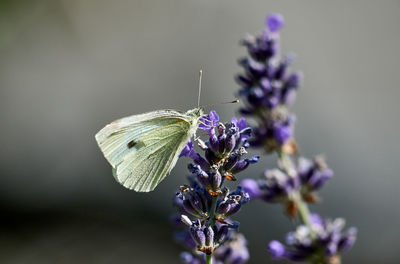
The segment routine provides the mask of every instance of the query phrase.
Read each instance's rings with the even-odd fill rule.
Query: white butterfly
[[[148,192],[153,190],[170,172],[175,165],[181,152],[187,143],[194,135],[199,125],[201,116],[204,114],[202,108],[196,108],[183,113],[173,110],[160,110],[142,114],[126,117],[115,121],[107,125],[96,134],[95,138],[102,152],[113,168],[113,174],[116,180],[125,187],[140,192]]]

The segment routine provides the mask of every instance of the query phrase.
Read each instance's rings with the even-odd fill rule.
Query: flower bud
[[[203,247],[205,246],[206,238],[201,224],[199,220],[197,223],[192,225],[190,229],[190,232],[194,240],[197,244],[199,248]]]
[[[224,215],[228,212],[229,212],[230,207],[231,207],[230,203],[226,202],[221,202],[218,206],[216,210],[216,213],[220,215]]]
[[[224,165],[224,170],[226,171],[230,171],[240,159],[240,155],[237,153],[232,153],[227,160]]]
[[[220,154],[224,153],[225,147],[225,143],[227,135],[224,133],[218,136],[219,145],[218,152],[218,153],[222,153]]]
[[[215,134],[211,136],[210,135],[209,143],[211,150],[214,152],[218,151],[219,147],[219,143],[218,138]]]
[[[205,156],[207,160],[210,164],[216,164],[220,159],[216,156],[215,152],[210,149],[207,149],[205,152]],[[219,145],[218,148],[219,150]]]
[[[235,163],[235,164],[230,170],[230,172],[234,174],[238,173],[242,171],[248,167],[249,163],[247,160],[239,160],[239,161]]]
[[[223,243],[227,237],[229,231],[228,226],[224,225],[220,227],[216,233],[215,237],[215,241],[219,244]]]
[[[268,246],[268,250],[274,260],[278,260],[282,259],[285,255],[286,250],[284,245],[278,241],[274,240],[270,242]]]
[[[256,180],[252,179],[244,179],[241,183],[241,185],[244,191],[247,192],[252,199],[261,197],[261,191],[259,186]]]
[[[221,174],[220,174],[218,170],[214,172],[210,172],[211,186],[214,191],[218,189],[221,184],[222,180]]]
[[[207,245],[205,246],[211,247],[213,246],[214,238],[214,232],[211,226],[210,226],[206,228],[205,228],[204,232],[206,240],[205,244]]]
[[[280,14],[272,14],[268,15],[265,21],[265,23],[268,28],[271,32],[277,32],[283,27],[284,23],[284,19],[282,15]]]

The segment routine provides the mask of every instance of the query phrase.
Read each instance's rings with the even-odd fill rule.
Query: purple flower
[[[285,255],[286,250],[284,245],[278,241],[274,240],[268,244],[268,250],[271,256],[274,260],[278,260],[283,258]]]
[[[254,127],[250,128],[244,118],[238,119],[234,117],[229,123],[219,123],[219,116],[214,110],[201,118],[199,128],[207,132],[209,137],[206,142],[196,139],[202,155],[195,151],[193,142],[189,141],[179,156],[188,156],[193,162],[187,166],[191,174],[188,178],[190,184],[181,186],[175,197],[174,202],[178,209],[181,217],[173,217],[173,222],[177,228],[187,228],[176,233],[177,239],[186,246],[187,251],[181,254],[182,262],[189,264],[205,264],[212,258],[214,264],[241,264],[248,262],[249,254],[244,237],[238,231],[239,223],[231,219],[251,197],[271,203],[282,203],[286,208],[286,213],[293,218],[298,215],[301,222],[294,231],[287,233],[285,243],[274,240],[268,244],[268,250],[273,260],[287,260],[295,262],[320,263],[336,263],[340,258],[340,253],[352,247],[356,241],[357,231],[354,227],[344,231],[345,219],[323,219],[318,215],[308,213],[307,202],[317,202],[316,192],[333,176],[333,171],[328,168],[323,158],[319,157],[310,160],[300,157],[297,164],[293,162],[291,155],[298,155],[294,132],[295,115],[291,113],[290,108],[296,98],[297,91],[303,79],[303,73],[291,70],[291,65],[294,59],[294,55],[281,55],[279,32],[284,25],[284,17],[280,14],[270,14],[265,20],[265,29],[256,36],[246,36],[240,43],[247,48],[248,56],[237,60],[243,71],[235,77],[240,87],[238,94],[246,104],[240,110],[240,114],[255,119]],[[260,180],[246,179],[232,193],[224,184],[225,180],[236,181],[236,174],[246,169],[249,165],[258,161],[260,156],[244,157],[250,147],[261,147],[265,153],[276,152],[279,157],[278,168],[265,171],[264,176]]]
[[[307,159],[303,158],[299,158],[297,171],[300,178],[304,187],[303,188],[303,192],[311,192],[320,189],[325,183],[329,179],[333,176],[333,172],[326,164],[325,160],[321,156],[317,156],[311,161]]]
[[[283,145],[292,137],[293,133],[293,129],[290,121],[288,121],[283,123],[278,123],[278,122],[274,124],[273,136],[276,141],[281,145]]]
[[[247,262],[249,256],[244,238],[237,233],[238,223],[229,219],[240,210],[243,204],[247,203],[251,197],[239,186],[232,193],[223,184],[224,180],[236,181],[236,174],[246,169],[250,164],[255,163],[259,160],[259,156],[243,158],[249,145],[248,140],[252,134],[252,129],[248,127],[245,118],[238,119],[234,118],[229,122],[224,124],[219,122],[219,117],[215,111],[211,111],[209,115],[202,118],[200,128],[208,132],[209,137],[206,143],[197,138],[198,145],[204,154],[200,154],[195,151],[193,141],[188,142],[180,155],[190,157],[193,162],[188,165],[188,169],[191,174],[188,178],[190,184],[181,186],[174,200],[180,214],[180,223],[175,223],[177,218],[173,219],[176,227],[190,227],[184,232],[179,232],[178,240],[184,244],[191,252],[182,253],[182,259],[185,263],[196,264],[205,264],[205,256],[198,253],[212,254],[216,264],[228,263],[239,264]]]
[[[246,263],[249,259],[249,252],[247,248],[247,242],[243,235],[234,231],[231,231],[228,238],[221,246],[217,248],[213,254],[214,263],[219,264],[242,264]],[[206,263],[204,255],[200,255],[195,253],[191,253],[186,251],[181,253],[181,260],[186,264],[204,264]]]
[[[190,158],[203,169],[207,169],[210,167],[209,163],[194,150],[193,143],[190,139],[189,141],[182,151],[179,157],[181,157],[185,156]]]
[[[175,233],[175,240],[186,247],[187,249],[192,250],[190,249],[195,249],[197,245],[195,241],[193,239],[189,231],[178,231],[176,232]]]
[[[293,141],[293,131],[294,115],[288,112],[288,108],[294,101],[296,96],[296,92],[302,80],[302,74],[299,72],[292,73],[289,68],[293,60],[293,56],[289,55],[285,56],[281,59],[278,53],[279,49],[279,31],[284,22],[281,14],[271,14],[266,19],[266,25],[268,29],[263,31],[261,35],[255,36],[248,36],[241,43],[248,48],[249,57],[243,58],[239,60],[239,64],[243,67],[244,71],[235,78],[241,87],[238,94],[245,100],[246,106],[240,109],[241,114],[256,118],[258,124],[254,128],[254,137],[250,142],[251,147],[262,147],[267,152],[279,150],[289,143]]]
[[[199,258],[195,256],[188,252],[182,252],[180,256],[183,263],[188,264],[201,264],[205,263],[204,256],[203,258]]]
[[[328,259],[342,251],[349,249],[354,244],[356,237],[356,228],[350,228],[347,232],[343,232],[344,224],[344,220],[340,218],[334,220],[322,219],[318,214],[311,214],[311,229],[304,225],[298,226],[296,230],[287,234],[286,237],[286,246],[277,241],[271,241],[269,245],[269,251],[273,259],[287,259],[293,261],[300,261],[316,259]]]
[[[207,209],[207,205],[208,201],[204,191],[188,186],[181,186],[180,191],[176,195],[177,199],[181,201],[179,204],[175,204],[180,208],[182,213],[183,212],[199,219],[208,219]]]
[[[333,173],[327,166],[323,158],[318,156],[311,161],[302,157],[299,158],[297,167],[293,167],[289,175],[284,169],[275,169],[265,171],[264,176],[257,181],[252,179],[245,179],[242,183],[243,188],[253,198],[260,199],[269,202],[277,202],[281,203],[294,202],[293,197],[301,195],[306,202],[315,202],[317,198],[314,194],[315,191],[320,189],[328,179],[332,177]]]
[[[340,251],[345,251],[350,249],[354,244],[356,240],[357,233],[357,229],[354,227],[350,227],[352,228],[349,228],[345,235],[346,236],[341,237],[341,238],[338,245]]]
[[[279,14],[270,14],[265,21],[266,29],[256,36],[247,36],[240,43],[247,48],[248,56],[238,60],[239,65],[243,68],[242,72],[235,77],[240,88],[238,94],[246,104],[239,111],[244,116],[253,118],[255,122],[253,129],[254,136],[247,143],[252,147],[262,148],[265,153],[276,152],[279,156],[279,168],[266,171],[264,176],[261,180],[245,179],[242,183],[243,189],[250,197],[274,203],[283,203],[286,207],[286,213],[292,217],[300,215],[300,221],[310,226],[302,225],[297,227],[296,231],[288,233],[286,237],[286,246],[282,243],[275,240],[269,243],[268,250],[274,260],[283,259],[313,263],[329,263],[340,258],[339,253],[351,247],[356,239],[356,228],[350,228],[346,233],[342,232],[344,225],[344,219],[326,220],[315,214],[308,215],[307,204],[318,200],[315,192],[321,188],[333,175],[333,171],[329,169],[321,157],[316,157],[311,161],[303,158],[299,158],[297,167],[290,155],[298,154],[296,142],[294,138],[294,128],[295,116],[290,111],[290,106],[294,103],[298,89],[304,77],[301,72],[293,72],[290,67],[295,57],[291,54],[282,56],[280,52],[280,39],[279,32],[284,24],[283,16]],[[218,210],[221,215],[231,209],[229,202],[219,204]],[[236,161],[233,155],[228,165],[237,161],[236,166],[246,168],[246,160]]]
[[[195,153],[193,146],[193,144],[192,140],[189,140],[187,144],[182,151],[179,157],[187,156],[188,157],[193,157]]]
[[[199,128],[209,133],[210,135],[214,133],[214,130],[217,126],[219,121],[219,117],[216,111],[212,110],[209,114],[204,116],[200,118],[200,123]]]
[[[243,235],[238,233],[233,233],[228,243],[224,244],[216,250],[215,255],[216,260],[224,264],[243,264],[248,261],[250,257],[249,252],[247,248],[247,242]]]
[[[247,123],[245,118],[240,118],[239,122],[236,117],[233,117],[231,121],[233,123],[239,128],[239,131],[241,131],[245,129],[246,127],[247,129]]]
[[[278,202],[285,203],[291,199],[292,194],[298,191],[300,187],[299,179],[295,176],[291,176],[279,169],[275,169],[273,170],[269,170],[265,171],[264,177],[259,183],[259,187],[262,193],[260,198],[268,202]]]
[[[271,14],[267,16],[265,23],[267,27],[268,27],[271,32],[276,32],[280,30],[280,29],[284,24],[284,19],[282,15],[280,14]]]
[[[248,178],[246,179],[244,179],[241,183],[241,185],[245,192],[247,192],[252,199],[256,198],[260,198],[262,193],[260,188],[256,180]]]
[[[220,221],[225,219],[238,212],[243,204],[247,203],[250,199],[249,194],[243,191],[241,187],[238,187],[236,190],[227,196],[222,200],[218,203],[216,211],[216,218]]]
[[[247,127],[246,121],[243,117],[239,120],[233,117],[231,122],[226,124],[218,123],[218,114],[212,110],[206,119],[210,121],[207,126],[209,134],[209,140],[205,142],[199,140],[199,144],[204,151],[204,158],[194,150],[191,140],[181,153],[181,156],[189,156],[195,163],[188,166],[190,172],[196,175],[198,182],[211,193],[217,195],[220,191],[220,186],[224,178],[233,181],[237,180],[235,175],[244,170],[251,164],[255,163],[259,160],[259,156],[255,156],[245,159],[242,158],[247,152],[246,150],[249,146],[248,140],[252,133],[251,128]]]

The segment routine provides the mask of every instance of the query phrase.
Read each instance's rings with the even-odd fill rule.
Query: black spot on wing
[[[131,141],[127,144],[127,147],[130,149],[134,147],[137,143],[133,140]]]

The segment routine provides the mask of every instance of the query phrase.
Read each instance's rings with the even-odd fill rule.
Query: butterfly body
[[[184,148],[190,138],[194,136],[199,125],[203,110],[200,108],[196,108],[183,113],[173,110],[160,110],[142,114],[126,117],[115,121],[107,125],[97,133],[95,137],[98,144],[105,157],[111,165],[113,169],[113,175],[118,182],[127,188],[140,192],[145,192],[152,191],[170,172],[175,165],[183,148]]]

